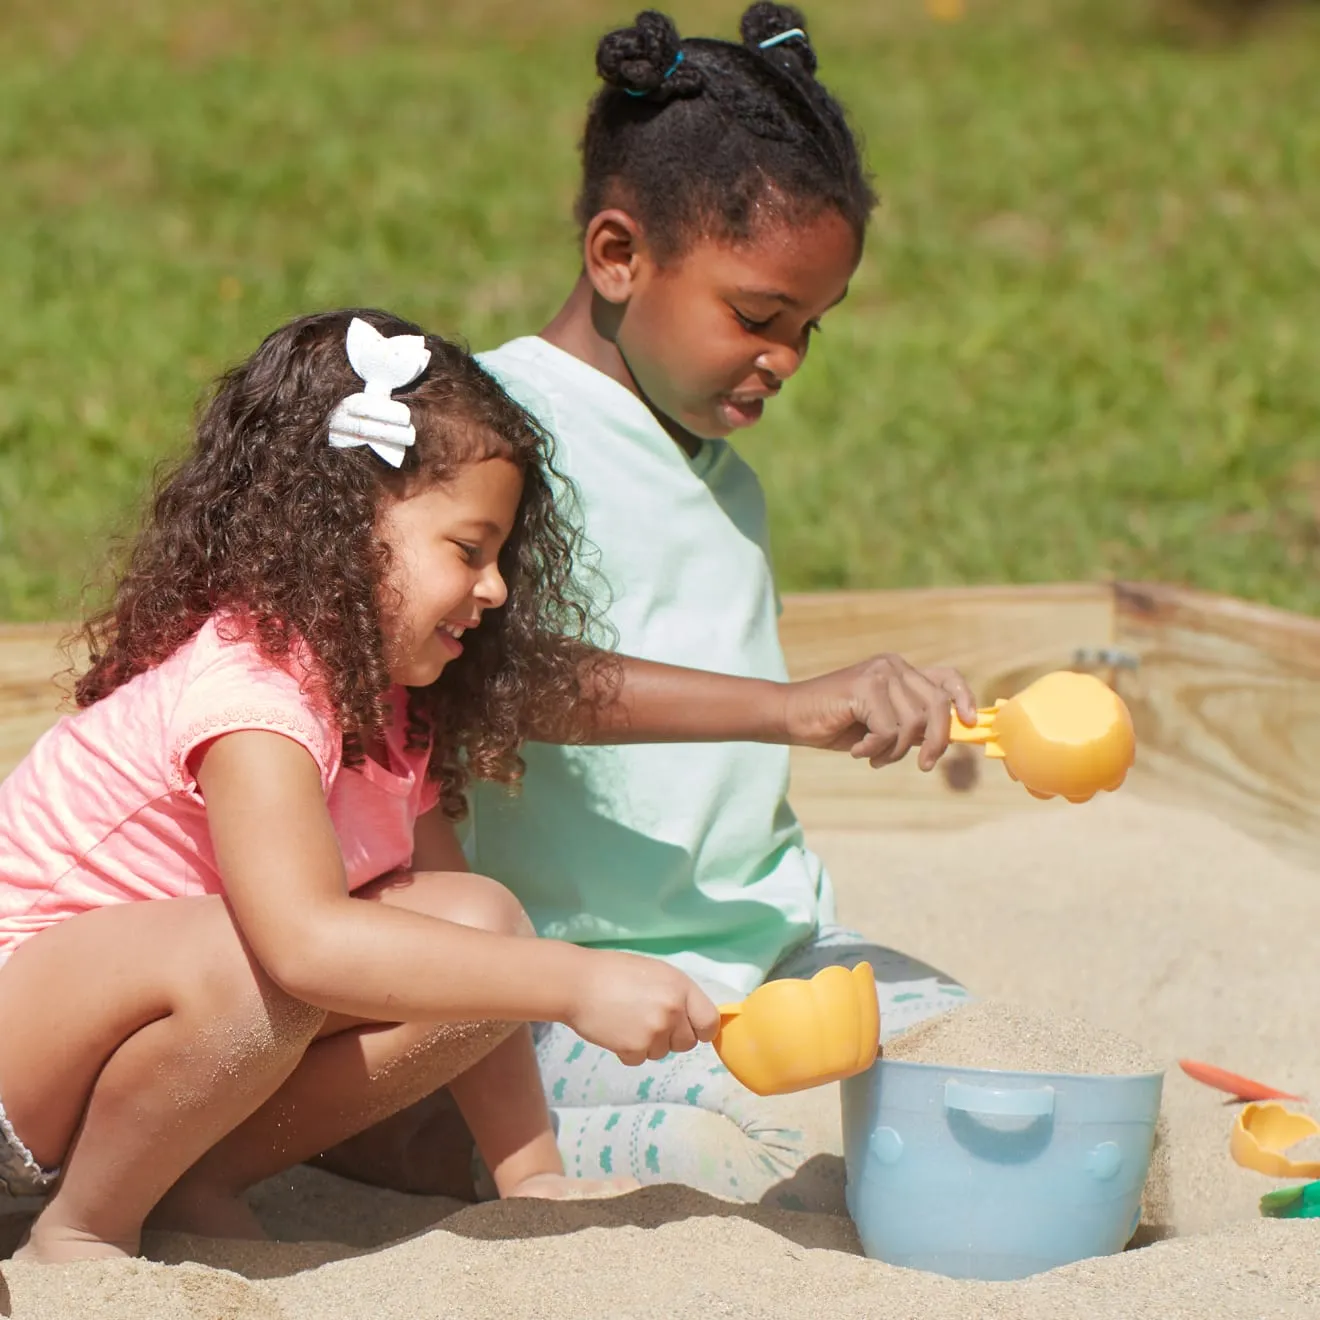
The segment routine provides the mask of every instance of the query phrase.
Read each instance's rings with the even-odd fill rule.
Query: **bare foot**
[[[504,1198],[533,1198],[559,1200],[603,1199],[621,1196],[640,1189],[641,1183],[634,1178],[622,1177],[602,1179],[580,1179],[557,1173],[539,1173],[526,1178],[504,1194]]]
[[[59,1223],[44,1224],[40,1216],[32,1225],[13,1254],[13,1259],[48,1264],[90,1260],[121,1259],[137,1255],[138,1241],[113,1242],[96,1237],[84,1231]]]
[[[162,1200],[148,1217],[147,1227],[153,1230],[171,1231],[207,1237],[252,1240],[266,1240],[268,1236],[244,1197],[224,1194],[210,1189],[191,1188],[179,1183]]]

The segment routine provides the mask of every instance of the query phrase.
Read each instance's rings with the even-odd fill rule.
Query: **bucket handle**
[[[980,1086],[951,1079],[945,1083],[945,1104],[947,1109],[963,1111],[973,1114],[1027,1118],[1036,1118],[1053,1114],[1056,1090],[1050,1086],[1027,1089]]]

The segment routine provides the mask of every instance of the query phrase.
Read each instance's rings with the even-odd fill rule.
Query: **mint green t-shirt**
[[[782,954],[834,918],[831,884],[788,804],[788,749],[758,744],[694,744],[572,748],[532,744],[525,749],[527,772],[519,792],[486,783],[476,786],[465,844],[473,868],[501,880],[520,898],[540,934],[579,944],[657,954],[695,977],[745,993],[759,984]],[[561,494],[562,509],[584,529],[589,548],[580,577],[609,625],[616,650],[645,659],[763,679],[784,680],[763,492],[752,470],[725,441],[709,441],[689,460],[637,397],[609,377],[540,338],[525,336],[478,359],[555,437],[555,466],[572,487]]]

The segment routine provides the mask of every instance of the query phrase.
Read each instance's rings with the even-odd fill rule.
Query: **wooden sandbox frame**
[[[920,665],[954,664],[967,676],[982,706],[1013,694],[1047,671],[1074,667],[1098,674],[1121,694],[1132,712],[1137,736],[1137,764],[1121,792],[1138,791],[1150,799],[1199,807],[1320,865],[1320,619],[1171,585],[1117,582],[826,594],[787,598],[781,630],[793,677],[825,672],[883,648]],[[795,751],[793,803],[808,828],[949,828],[1010,810],[1075,809],[1063,802],[1039,803],[973,748],[955,748],[928,777],[906,762],[870,780],[845,755]]]
[[[954,664],[967,676],[983,706],[1014,693],[1042,674],[1060,668],[1085,668],[1109,681],[1130,705],[1136,727],[1139,759],[1122,792],[1134,790],[1154,799],[1198,806],[1315,863],[1320,863],[1320,619],[1169,585],[1121,582],[834,593],[786,596],[781,631],[791,674],[801,678],[838,668],[880,651],[894,651],[918,665]],[[1039,804],[976,750],[957,747],[927,776],[907,762],[875,776],[843,754],[795,750],[792,800],[807,829],[951,828],[1015,809],[1071,809],[1064,803]],[[61,709],[61,686],[53,676],[67,667],[58,645],[66,630],[48,625],[4,625],[0,627],[0,777],[8,772]]]

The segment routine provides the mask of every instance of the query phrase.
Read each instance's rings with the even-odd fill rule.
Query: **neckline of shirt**
[[[532,335],[513,342],[532,350],[533,355],[549,358],[591,380],[599,389],[599,382],[605,382],[605,391],[611,395],[617,407],[620,421],[626,422],[634,432],[643,436],[656,449],[675,458],[698,477],[705,478],[726,448],[725,442],[719,440],[699,439],[700,447],[695,455],[690,455],[672,437],[644,401],[624,385],[596,367],[539,335]]]

